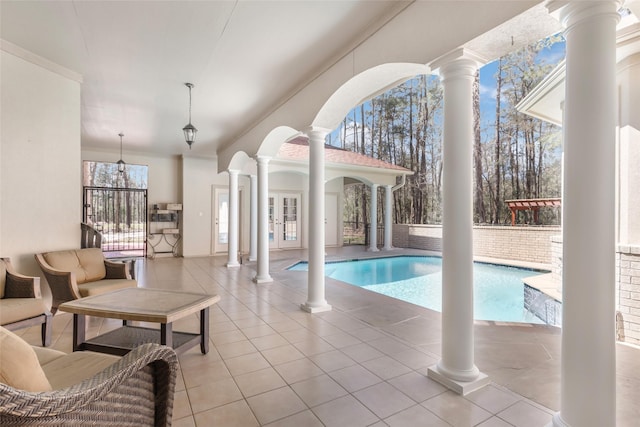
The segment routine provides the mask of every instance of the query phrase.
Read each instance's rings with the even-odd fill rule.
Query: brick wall
[[[618,340],[636,344],[640,344],[640,246],[622,246],[621,244],[616,255],[616,308],[618,312],[616,321]]]
[[[488,257],[550,264],[552,263],[551,238],[561,233],[561,229],[557,227],[546,227],[474,226],[473,235],[474,255]],[[442,251],[442,227],[438,225],[394,225],[393,234],[393,246],[438,251]]]

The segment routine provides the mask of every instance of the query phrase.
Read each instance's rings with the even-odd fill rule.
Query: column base
[[[310,313],[317,313],[322,312],[331,311],[332,309],[331,305],[325,303],[324,305],[318,306],[311,306],[307,303],[305,303],[300,305],[300,308],[304,311]]]
[[[391,251],[396,249],[397,248],[390,246],[392,247],[383,247],[383,250],[386,251]]]
[[[366,249],[368,250],[366,251],[373,252],[379,252],[379,249],[376,247],[370,247]]]
[[[257,257],[255,257],[249,256],[248,260],[249,262],[253,262],[257,261]]]
[[[230,262],[226,263],[226,267],[229,268],[236,268],[241,266],[241,264],[236,261],[232,262]]]
[[[554,415],[551,422],[545,427],[571,427],[562,419],[560,411]]]
[[[271,282],[273,281],[272,277],[268,275],[266,276],[257,276],[257,275],[252,278],[253,282],[258,284]]]
[[[471,381],[460,381],[449,378],[440,371],[437,364],[428,368],[428,377],[441,384],[453,391],[463,396],[484,387],[490,383],[490,379],[486,374],[480,373],[477,378]]]

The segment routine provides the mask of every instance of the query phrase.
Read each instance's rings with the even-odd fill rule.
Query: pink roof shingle
[[[337,164],[343,164],[391,170],[395,170],[400,172],[411,173],[409,169],[399,166],[358,153],[327,145],[325,145],[325,162]],[[276,157],[283,160],[308,161],[309,157],[309,145],[307,140],[301,136],[286,143],[282,144]]]

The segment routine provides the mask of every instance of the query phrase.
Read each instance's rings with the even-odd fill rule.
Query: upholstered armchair
[[[0,328],[0,416],[0,426],[51,426],[56,425],[133,427],[144,426],[171,427],[175,385],[178,363],[175,352],[171,348],[154,344],[143,344],[122,357],[90,352],[76,352],[67,354],[54,350],[30,346],[19,337]]]
[[[131,278],[129,263],[125,262],[112,262],[105,259],[100,248],[84,248],[35,254],[36,259],[47,280],[52,292],[52,305],[51,310],[54,315],[60,304],[80,298],[104,293],[119,289],[137,286],[137,282]]]
[[[9,258],[0,258],[0,325],[10,330],[14,330],[34,326],[41,325],[41,337],[43,347],[51,344],[51,323],[52,315],[41,296],[40,277],[31,277],[19,274],[14,269]]]

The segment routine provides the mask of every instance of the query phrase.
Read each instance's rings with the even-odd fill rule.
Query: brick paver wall
[[[616,255],[616,308],[618,312],[616,326],[618,338],[619,340],[635,344],[640,344],[640,246],[625,246],[621,245]]]
[[[557,227],[546,227],[474,226],[473,235],[474,255],[497,258],[549,264],[552,264],[551,241],[552,236],[561,234],[561,229]],[[393,230],[393,246],[400,247],[438,251],[442,251],[442,227],[438,225],[416,225],[396,224]]]

